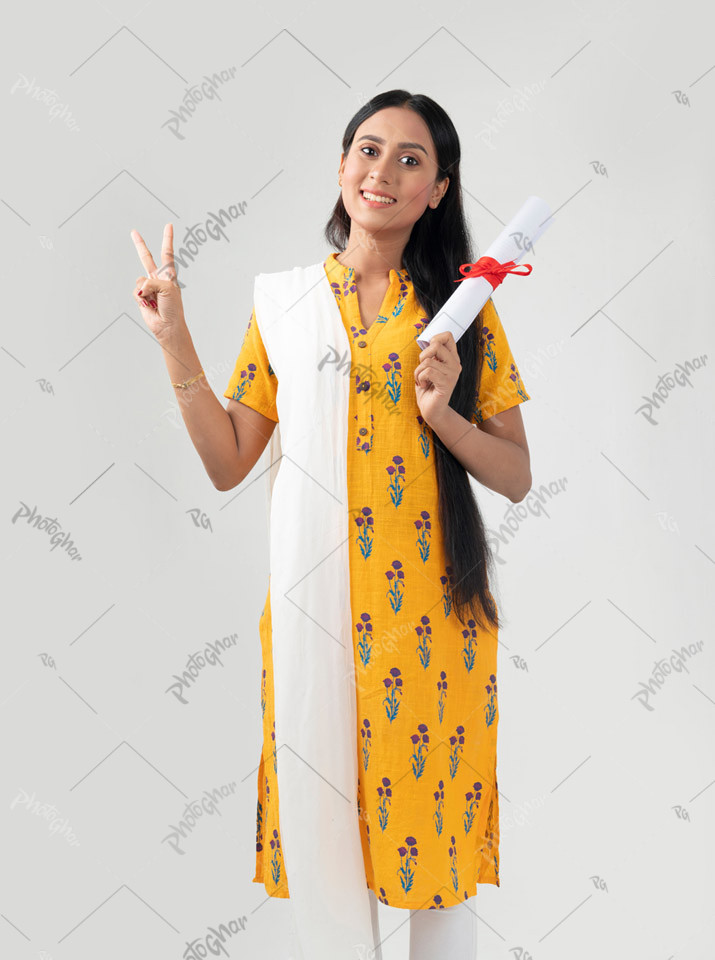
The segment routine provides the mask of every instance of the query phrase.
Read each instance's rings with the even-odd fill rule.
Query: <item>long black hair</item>
[[[472,244],[463,208],[460,173],[461,146],[456,129],[444,109],[427,96],[396,89],[376,95],[359,109],[348,123],[342,141],[343,152],[347,157],[358,127],[377,111],[393,106],[411,109],[421,116],[430,131],[437,155],[437,182],[450,178],[447,190],[436,208],[428,206],[413,227],[403,254],[403,264],[412,280],[415,296],[430,321],[455,290],[461,264],[473,262]],[[494,628],[501,626],[497,608],[489,587],[489,573],[493,571],[493,561],[486,537],[484,523],[466,469],[433,433],[439,497],[439,516],[450,575],[453,606],[462,624],[470,617],[484,628],[482,613]],[[468,420],[473,417],[483,361],[482,316],[481,310],[474,321],[456,343],[462,369],[449,402],[450,406]],[[351,220],[340,195],[324,231],[325,240],[341,253],[345,250],[349,240]]]

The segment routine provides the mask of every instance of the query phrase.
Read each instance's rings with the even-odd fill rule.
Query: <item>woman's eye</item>
[[[419,161],[415,158],[409,155],[405,155],[406,158],[412,160],[414,163],[414,165],[419,165]],[[361,152],[366,149],[375,152],[374,148],[370,146],[365,145],[361,148]],[[412,163],[408,165],[413,165]]]

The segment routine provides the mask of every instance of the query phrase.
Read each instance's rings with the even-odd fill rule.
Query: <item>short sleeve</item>
[[[491,297],[482,308],[483,325],[482,332],[483,358],[480,384],[471,423],[481,423],[495,415],[530,398],[524,387],[503,327]]]
[[[276,376],[270,365],[255,317],[254,306],[234,370],[224,394],[227,398],[237,400],[276,422],[279,421],[276,404],[276,400],[278,384]]]

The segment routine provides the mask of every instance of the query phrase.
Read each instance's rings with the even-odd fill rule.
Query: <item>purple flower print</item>
[[[277,753],[276,744],[275,723],[275,719],[272,725],[271,736],[273,747],[272,751],[274,772],[277,772]]]
[[[449,855],[451,862],[451,867],[450,872],[455,893],[459,887],[457,864],[456,840],[453,835],[451,838],[451,845],[449,848]]]
[[[388,362],[383,364],[383,370],[390,375],[387,378],[387,389],[393,404],[398,405],[401,394],[402,367],[398,353],[393,352],[388,355]]]
[[[453,780],[456,775],[461,757],[460,755],[465,741],[464,735],[464,727],[460,724],[456,729],[455,734],[451,736],[449,740],[450,746],[450,776]]]
[[[370,383],[369,379],[362,379],[358,372],[355,377],[356,394],[358,394],[369,391],[370,387]]]
[[[468,791],[465,796],[466,800],[466,809],[463,817],[463,821],[465,830],[465,835],[468,834],[472,826],[481,798],[482,785],[480,781],[473,784],[473,791]]]
[[[270,847],[273,852],[271,863],[271,869],[274,885],[278,886],[280,881],[281,869],[281,861],[282,855],[280,841],[278,831],[274,828],[272,838],[270,841]]]
[[[524,400],[530,399],[529,398],[525,391],[524,391],[519,372],[513,361],[510,366],[510,373],[509,378],[516,384],[517,390],[517,394]]]
[[[468,673],[472,670],[475,664],[476,655],[477,635],[476,624],[474,620],[470,619],[467,623],[467,627],[461,632],[465,640],[465,645],[462,652],[465,665]]]
[[[416,419],[420,428],[420,433],[419,442],[425,459],[429,458],[431,439],[431,430],[421,415],[417,415]]]
[[[447,686],[446,673],[443,669],[440,674],[440,679],[437,683],[437,688],[439,692],[438,711],[438,718],[441,725],[443,718]]]
[[[418,656],[423,667],[425,669],[429,666],[431,651],[432,632],[428,615],[423,615],[420,620],[420,625],[414,628],[420,641],[417,648]]]
[[[366,560],[370,557],[373,544],[373,535],[374,519],[371,508],[366,506],[362,508],[361,512],[355,519],[355,523],[358,528],[359,534],[356,539],[361,551],[363,558]]]
[[[262,839],[263,819],[263,808],[259,798],[257,802],[256,823],[256,851],[259,852],[263,849]]]
[[[389,902],[387,898],[386,893],[383,887],[380,887],[380,893],[378,897],[378,899],[382,902],[387,905],[389,905]]]
[[[366,667],[369,663],[371,655],[372,645],[371,641],[373,628],[370,613],[362,613],[360,620],[355,626],[356,630],[360,639],[357,644],[362,665]]]
[[[485,708],[485,712],[486,726],[489,727],[495,721],[497,714],[497,691],[496,678],[493,673],[489,678],[491,682],[485,686],[488,696],[488,702]]]
[[[389,584],[389,588],[386,594],[395,615],[400,611],[402,604],[405,586],[404,581],[405,574],[400,561],[394,560],[391,565],[393,569],[384,572]]]
[[[406,481],[404,462],[402,456],[396,455],[392,458],[392,464],[385,469],[392,480],[388,486],[391,499],[397,508],[402,501],[403,490],[401,485]]]
[[[491,371],[496,370],[498,363],[496,354],[493,345],[495,337],[486,325],[482,326],[482,346],[484,354],[484,359]]]
[[[262,718],[265,718],[265,713],[267,701],[266,690],[267,676],[266,671],[264,668],[262,672],[261,695],[261,708]]]
[[[374,435],[373,428],[374,415],[370,413],[370,429],[364,426],[358,427],[356,439],[356,448],[358,452],[369,453],[372,449],[373,439]],[[354,414],[354,420],[358,421],[358,414]]]
[[[423,775],[426,756],[422,755],[427,753],[429,742],[429,736],[427,724],[422,723],[417,726],[418,733],[412,734],[410,739],[416,748],[412,755],[412,769],[417,781]]]
[[[363,744],[362,748],[364,769],[367,771],[368,767],[371,745],[371,736],[370,721],[364,718],[362,727],[360,729],[360,733],[363,740]]]
[[[232,398],[239,401],[242,399],[249,387],[251,382],[255,377],[257,368],[255,364],[251,363],[247,365],[247,369],[241,371],[240,378],[232,394]]]
[[[420,514],[420,519],[413,522],[418,532],[417,543],[421,558],[424,564],[428,560],[430,551],[431,529],[430,512],[422,510]]]
[[[438,789],[434,792],[434,796],[436,804],[435,812],[433,817],[437,834],[440,837],[443,827],[444,788],[444,783],[441,779],[438,784]]]
[[[403,310],[408,292],[408,288],[405,282],[401,281],[399,295],[399,299],[393,311],[392,316],[395,317],[399,316]]]
[[[440,576],[440,581],[443,587],[443,594],[442,596],[445,619],[449,616],[452,606],[452,594],[451,592],[453,583],[452,568],[448,566],[446,568],[446,575]]]
[[[445,904],[443,903],[443,899],[440,894],[436,894],[433,898],[433,904],[430,905],[428,909],[432,910],[437,909],[445,909]]]
[[[354,268],[345,268],[347,272],[344,279],[340,282],[331,282],[330,285],[338,303],[343,299],[347,300],[348,296],[356,292],[356,286],[353,281],[354,272]],[[365,333],[364,329],[362,332]]]
[[[382,781],[382,785],[377,787],[377,793],[379,798],[378,809],[378,817],[381,830],[384,832],[387,826],[392,795],[391,782],[389,778],[383,776]]]
[[[382,679],[388,693],[384,700],[382,701],[386,708],[387,716],[391,723],[396,717],[399,709],[400,699],[403,693],[402,686],[401,672],[396,666],[390,669],[390,676]]]
[[[416,863],[416,859],[418,854],[417,842],[414,837],[409,836],[405,838],[405,846],[400,846],[397,851],[400,857],[401,862],[401,866],[398,872],[403,890],[408,893],[411,888],[414,880],[414,870],[412,864]]]

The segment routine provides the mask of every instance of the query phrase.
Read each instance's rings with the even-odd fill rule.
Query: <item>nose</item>
[[[376,183],[383,182],[390,183],[389,178],[383,169],[383,165],[387,164],[383,161],[373,165],[371,172],[371,178]]]

